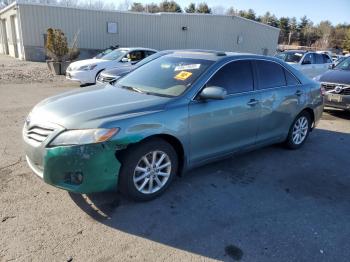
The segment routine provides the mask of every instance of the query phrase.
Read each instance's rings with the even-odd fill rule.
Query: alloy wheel
[[[161,151],[152,151],[141,157],[134,171],[133,177],[133,181],[135,186],[138,191],[144,194],[151,194],[156,192],[163,188],[169,178],[171,173],[171,169],[172,165],[169,156],[165,152]]]
[[[293,128],[292,135],[292,139],[294,144],[298,145],[302,143],[305,139],[308,133],[309,129],[309,125],[308,120],[305,116],[301,116],[295,123]]]

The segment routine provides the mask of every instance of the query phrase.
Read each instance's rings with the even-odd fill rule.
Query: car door
[[[301,62],[300,71],[306,75],[307,76],[311,78],[317,75],[317,72],[315,72],[316,68],[315,67],[315,58],[313,53],[306,53],[303,58]]]
[[[211,79],[207,82],[206,86],[219,86],[227,89],[227,96],[222,100],[204,100],[194,99],[189,105],[189,122],[190,138],[191,162],[194,163],[202,162],[212,158],[216,158],[239,149],[254,145],[256,137],[257,127],[257,123],[259,116],[259,99],[254,91],[254,83],[251,60],[242,60],[240,61],[230,62],[217,71]]]
[[[255,62],[255,66],[257,77],[257,87],[260,97],[260,106],[261,106],[257,139],[257,144],[267,144],[282,138],[287,134],[290,126],[295,117],[301,109],[305,98],[304,90],[302,88],[298,79],[293,74],[276,62],[264,60],[258,60]]]

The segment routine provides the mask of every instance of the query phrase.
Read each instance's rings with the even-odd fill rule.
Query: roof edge
[[[209,16],[218,17],[230,17],[233,19],[241,19],[251,23],[253,23],[275,30],[279,32],[281,30],[280,29],[263,23],[245,18],[240,16],[234,15],[226,15],[212,14],[192,13],[188,13],[166,12],[151,13],[141,12],[125,11],[117,10],[113,10],[95,9],[87,7],[82,7],[66,6],[51,4],[34,3],[30,3],[18,1],[17,1],[13,3],[0,10],[0,14],[6,11],[16,5],[38,6],[47,7],[45,6],[51,7],[55,7],[71,9],[75,9],[104,12],[111,12],[127,14],[147,15],[151,16],[172,15],[181,15],[202,16],[206,16],[211,17]]]

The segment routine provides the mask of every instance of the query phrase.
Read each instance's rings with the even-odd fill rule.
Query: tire
[[[306,141],[311,129],[312,123],[311,117],[309,113],[305,111],[303,111],[297,116],[293,122],[293,123],[290,128],[287,139],[286,138],[285,145],[290,149],[297,149],[301,147],[305,142]]]
[[[123,194],[136,201],[149,201],[159,196],[165,191],[172,181],[178,170],[178,157],[176,152],[170,144],[164,140],[159,138],[155,138],[153,139],[130,146],[122,155],[120,159],[122,164],[119,176],[119,189]],[[154,165],[152,168],[152,161]],[[147,160],[149,165],[146,164]]]
[[[93,84],[97,84],[97,80],[102,71],[104,71],[104,69],[101,70],[96,74],[95,79],[95,83]]]

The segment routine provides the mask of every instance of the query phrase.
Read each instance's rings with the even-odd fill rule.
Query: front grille
[[[47,137],[55,130],[50,128],[37,126],[31,126],[26,132],[26,136],[28,139],[29,140],[36,141],[34,142],[40,143],[44,142],[47,138]]]
[[[348,85],[339,84],[333,83],[322,83],[322,87],[325,88],[326,92],[331,93],[339,94],[344,95],[350,95],[350,86]],[[341,91],[336,92],[336,88],[337,86],[341,87]]]

